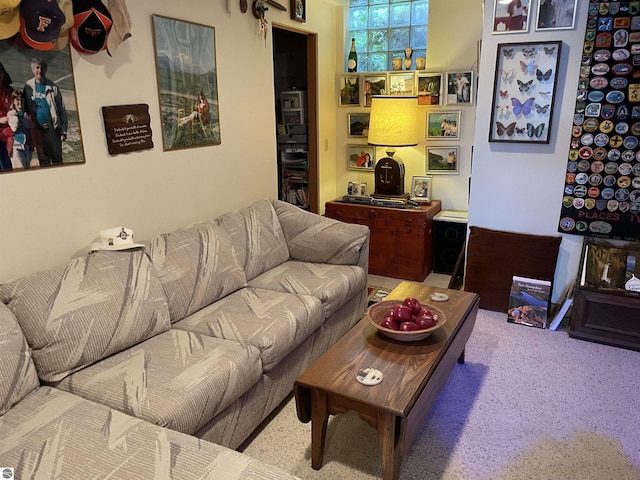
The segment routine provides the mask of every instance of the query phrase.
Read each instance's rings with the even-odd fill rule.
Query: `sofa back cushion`
[[[11,312],[5,304],[0,301],[0,416],[4,414],[14,405],[39,386],[39,382],[29,347],[20,327]]]
[[[211,304],[217,300],[245,286],[246,282],[244,272],[236,257],[232,243],[227,234],[218,226],[210,222],[160,235],[152,239],[147,250],[154,268],[158,275],[167,295],[171,322],[175,322]]]
[[[0,296],[16,317],[33,352],[33,359],[40,379],[46,382],[56,382],[73,372],[169,329],[170,325],[166,295],[149,259],[142,249],[121,251],[98,251],[70,261],[67,265],[30,275],[0,286]]]
[[[213,220],[217,225],[221,226],[231,239],[235,247],[239,262],[243,266],[247,281],[252,279],[270,269],[285,262],[289,259],[289,253],[285,237],[276,213],[271,202],[267,200],[259,200],[238,211],[229,212]]]

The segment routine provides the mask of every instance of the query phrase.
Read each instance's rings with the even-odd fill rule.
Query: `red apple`
[[[410,321],[406,321],[401,323],[399,327],[400,331],[414,331],[419,329],[419,328],[414,322]]]
[[[436,325],[436,320],[432,317],[423,316],[419,318],[418,318],[416,322],[417,326],[422,330],[431,328]]]
[[[399,324],[392,318],[394,317],[387,316],[385,317],[384,317],[380,324],[381,327],[393,330],[399,330]]]
[[[413,316],[413,311],[410,307],[401,304],[397,304],[393,307],[391,316],[397,321],[402,322],[411,321]]]
[[[416,315],[421,312],[420,311],[422,307],[419,300],[413,297],[407,297],[403,302],[403,304],[411,308],[412,310],[414,315]]]

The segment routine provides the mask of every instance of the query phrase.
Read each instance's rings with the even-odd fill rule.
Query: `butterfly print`
[[[512,136],[514,133],[516,125],[516,122],[512,122],[512,123],[506,126],[504,125],[500,122],[496,122],[497,132],[497,134],[501,136],[502,135],[506,134],[508,136]]]
[[[503,50],[504,57],[507,58],[513,58],[514,54],[514,48],[510,48],[512,49],[507,49]]]
[[[518,116],[522,111],[523,115],[528,115],[531,111],[535,102],[535,98],[532,97],[528,99],[522,104],[517,98],[511,98],[513,109],[514,114]]]
[[[508,71],[502,70],[501,71],[502,80],[505,82],[510,82],[513,78],[515,74],[515,69],[512,69]]]
[[[533,56],[536,50],[535,48],[527,49],[523,48],[522,51],[523,55],[527,58]]]
[[[496,105],[496,109],[499,114],[502,115],[507,115],[511,106],[509,105],[500,106],[502,105]]]
[[[536,69],[536,77],[538,81],[548,81],[552,74],[552,69],[550,69],[543,73],[540,69]]]
[[[522,72],[530,74],[533,73],[536,67],[535,64],[535,60],[531,60],[528,64],[522,61],[520,61],[520,67],[522,71]]]
[[[551,54],[552,56],[555,51],[556,47],[548,48],[549,47],[544,47],[545,54],[550,56]]]
[[[520,128],[516,127],[516,133],[519,134],[524,134],[524,133],[526,129],[524,128]]]
[[[544,106],[538,105],[540,104],[535,104],[535,107],[538,114],[545,114],[547,111],[550,105],[548,104]]]
[[[523,82],[519,80],[517,80],[520,92],[525,92],[529,91],[529,89],[533,81],[534,80],[531,80],[527,82]]]
[[[550,91],[546,91],[544,92],[539,92],[539,95],[546,98],[547,96],[548,98],[551,94],[551,92]]]
[[[545,123],[542,123],[537,126],[535,126],[531,123],[527,123],[527,133],[529,137],[533,138],[534,136],[538,138],[540,138],[542,135],[545,127]]]
[[[502,91],[501,89],[500,91],[500,97],[503,98],[507,98],[509,94],[508,90]]]

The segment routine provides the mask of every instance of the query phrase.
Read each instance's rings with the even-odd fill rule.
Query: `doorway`
[[[274,25],[272,29],[273,41],[274,89],[276,104],[275,114],[278,143],[278,181],[279,199],[286,201],[297,202],[286,196],[291,195],[291,191],[287,184],[289,176],[283,172],[282,155],[285,150],[295,150],[307,152],[306,180],[307,189],[300,194],[306,194],[306,208],[315,213],[319,213],[318,176],[318,140],[317,97],[317,34],[297,31]],[[304,111],[300,126],[298,123],[290,124],[287,116],[283,116],[283,100],[293,95],[286,95],[292,92],[304,92]]]

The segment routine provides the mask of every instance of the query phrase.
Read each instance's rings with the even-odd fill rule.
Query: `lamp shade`
[[[371,145],[392,147],[413,146],[418,145],[417,124],[417,96],[373,96],[372,101],[369,124],[368,143]]]

